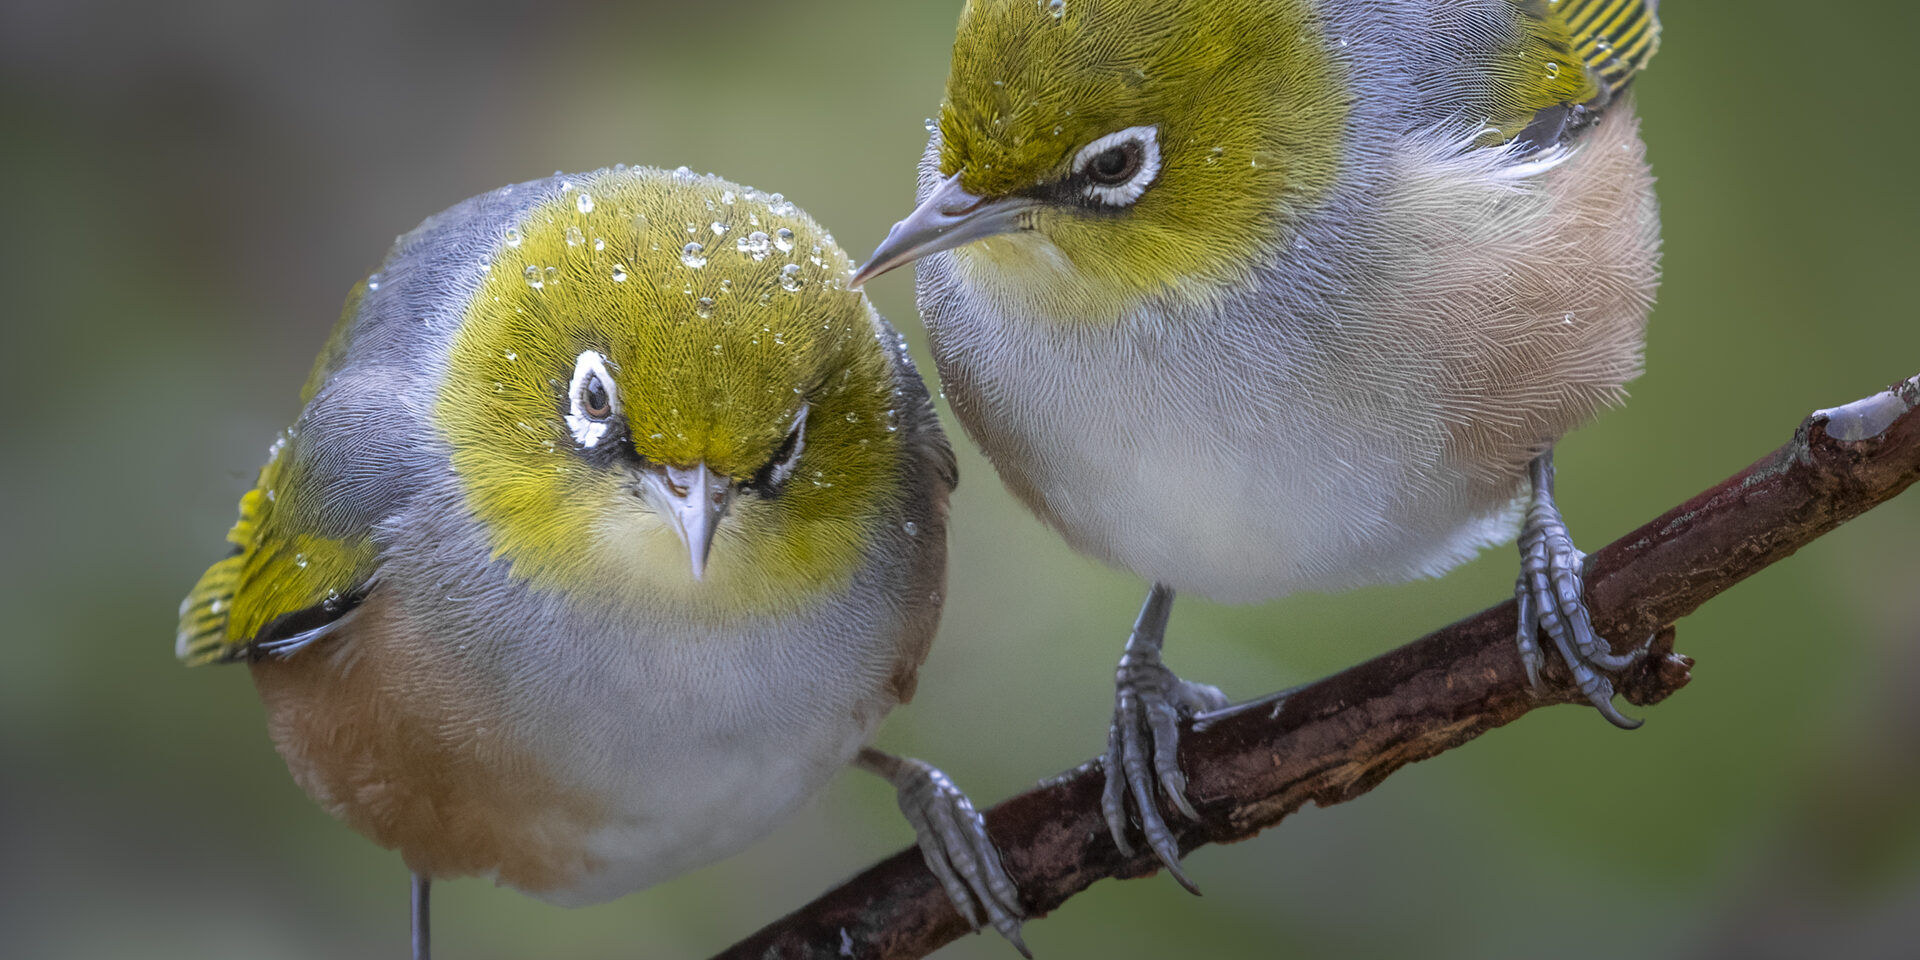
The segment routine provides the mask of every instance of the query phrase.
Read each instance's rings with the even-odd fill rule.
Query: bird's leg
[[[854,764],[889,781],[896,788],[898,805],[914,829],[924,861],[942,885],[957,912],[977,931],[980,910],[994,928],[1028,959],[1032,957],[1019,932],[1025,914],[1016,889],[986,831],[984,822],[967,797],[939,770],[917,759],[896,756],[871,748],[863,748]]]
[[[1642,722],[1622,715],[1612,704],[1613,685],[1603,672],[1619,672],[1646,655],[1648,646],[1644,644],[1625,656],[1613,653],[1610,644],[1595,634],[1583,596],[1586,555],[1575,547],[1553,497],[1554,469],[1551,449],[1532,460],[1529,469],[1532,491],[1519,543],[1522,565],[1516,588],[1519,651],[1530,683],[1536,694],[1545,692],[1540,673],[1546,659],[1537,639],[1543,629],[1569,668],[1578,689],[1611,722],[1624,729],[1635,729]]]
[[[1116,706],[1103,765],[1107,776],[1101,806],[1116,846],[1129,857],[1134,851],[1125,834],[1129,824],[1125,802],[1130,795],[1148,845],[1176,880],[1193,894],[1199,891],[1179,867],[1179,847],[1159,808],[1158,791],[1189,820],[1199,821],[1199,816],[1185,796],[1186,779],[1178,767],[1179,720],[1227,706],[1227,699],[1217,688],[1183,681],[1161,662],[1161,649],[1175,591],[1163,584],[1155,584],[1146,598],[1116,673]]]
[[[411,939],[413,960],[430,960],[430,929],[429,910],[430,878],[417,873],[412,875],[411,884]]]

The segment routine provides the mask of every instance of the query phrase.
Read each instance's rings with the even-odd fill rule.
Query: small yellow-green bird
[[[900,337],[848,283],[852,263],[816,223],[781,197],[689,172],[623,167],[514,185],[455,205],[398,240],[380,271],[355,288],[302,393],[303,411],[275,445],[228,538],[233,553],[210,568],[182,605],[176,651],[187,663],[246,662],[265,706],[272,738],[297,782],[327,811],[401,856],[413,873],[414,955],[427,956],[427,893],[432,878],[480,875],[560,905],[592,904],[640,889],[734,852],[764,833],[851,762],[892,780],[930,866],[970,921],[977,905],[1018,946],[1019,901],[972,806],[936,769],[866,747],[886,713],[910,697],[941,612],[953,456]]]
[[[1542,628],[1589,700],[1622,726],[1605,672],[1626,666],[1593,631],[1581,599],[1583,564],[1552,501],[1552,444],[1613,401],[1641,367],[1644,328],[1657,281],[1658,211],[1627,87],[1655,51],[1658,29],[1651,0],[969,0],[962,13],[944,101],[920,170],[920,204],[878,247],[855,284],[917,259],[919,303],[953,410],[1017,496],[1078,549],[1154,582],[1120,665],[1104,810],[1116,843],[1126,851],[1129,796],[1151,847],[1184,884],[1156,793],[1192,818],[1175,752],[1178,718],[1223,708],[1219,690],[1179,680],[1161,661],[1162,634],[1176,588],[1234,603],[1440,574],[1521,527],[1519,652],[1539,688]]]

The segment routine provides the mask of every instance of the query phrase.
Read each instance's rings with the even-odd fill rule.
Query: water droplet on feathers
[[[576,199],[576,208],[581,214],[591,213],[594,208],[594,202],[588,193],[582,191]]]
[[[765,260],[770,254],[770,242],[767,234],[760,231],[755,231],[736,240],[736,248],[739,253],[750,257],[756,262]]]
[[[707,258],[704,254],[704,246],[698,242],[690,242],[683,248],[680,259],[687,267],[695,269],[703,268],[707,263]]]

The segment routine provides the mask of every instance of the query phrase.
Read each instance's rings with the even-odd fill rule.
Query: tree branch
[[[1296,692],[1279,709],[1244,712],[1182,737],[1179,759],[1203,824],[1173,818],[1183,852],[1203,844],[1245,840],[1308,803],[1325,806],[1359,797],[1403,765],[1439,754],[1549,703],[1584,702],[1554,670],[1555,694],[1537,699],[1530,692],[1515,648],[1515,605],[1508,601]],[[1629,641],[1658,632],[1652,652],[1616,684],[1630,703],[1652,705],[1686,684],[1692,660],[1673,653],[1671,623],[1718,594],[1920,480],[1920,375],[1878,395],[1811,415],[1781,449],[1596,553],[1586,583],[1598,633]],[[913,848],[908,847],[719,955],[736,959],[919,958],[969,931]],[[1145,849],[1128,859],[1115,848],[1099,811],[1103,775],[1096,760],[1002,803],[985,813],[988,827],[1031,915],[1041,916],[1099,879],[1148,876],[1158,864]]]

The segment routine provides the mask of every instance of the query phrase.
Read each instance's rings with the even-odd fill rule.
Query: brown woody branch
[[[1530,693],[1514,646],[1515,608],[1510,600],[1297,692],[1279,710],[1242,713],[1182,738],[1179,762],[1190,778],[1189,796],[1205,821],[1196,825],[1173,817],[1183,852],[1203,844],[1245,840],[1311,801],[1323,807],[1355,798],[1407,763],[1432,757],[1549,703],[1585,702],[1566,688],[1539,700]],[[1920,481],[1920,375],[1878,395],[1811,415],[1781,449],[1596,553],[1586,583],[1596,626],[1604,637],[1641,639],[1659,631],[1652,653],[1618,681],[1619,691],[1633,704],[1652,705],[1686,684],[1691,660],[1672,652],[1672,624],[1724,590]],[[875,960],[921,957],[969,931],[913,848],[908,847],[719,955],[744,960],[854,957]],[[1103,774],[1094,761],[1004,802],[986,812],[987,825],[1031,915],[1041,916],[1099,879],[1148,876],[1157,866],[1149,852],[1123,858],[1109,837],[1099,809]]]

